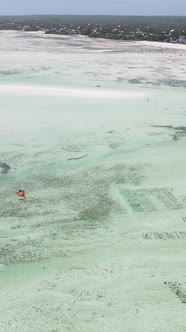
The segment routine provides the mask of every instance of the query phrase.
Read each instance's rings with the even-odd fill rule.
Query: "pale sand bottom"
[[[0,255],[0,279],[1,313],[0,330],[7,332],[23,331],[36,332],[77,332],[88,331],[93,332],[128,331],[161,332],[183,331],[185,326],[185,306],[175,293],[179,284],[184,295],[185,285],[185,238],[179,238],[174,232],[186,232],[186,225],[182,218],[186,215],[185,194],[185,171],[186,167],[184,135],[174,142],[175,129],[151,126],[159,125],[185,126],[185,91],[172,89],[150,90],[149,102],[146,97],[105,100],[64,97],[55,98],[46,95],[28,96],[30,89],[26,87],[26,95],[15,95],[16,87],[1,93],[0,125],[1,131],[0,156],[12,167],[7,176],[1,177],[0,195],[0,228],[1,232]],[[26,190],[27,198],[24,202],[18,201],[15,192],[22,188]],[[155,237],[158,231],[163,239]],[[164,282],[170,283],[175,292]],[[171,194],[176,198],[172,203],[171,198]],[[170,233],[170,238],[166,238],[166,233]]]

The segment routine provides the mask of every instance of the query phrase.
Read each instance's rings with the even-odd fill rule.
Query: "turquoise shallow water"
[[[23,331],[69,332],[88,331],[185,331],[185,301],[186,295],[185,272],[185,248],[186,228],[184,219],[186,215],[185,167],[186,161],[184,153],[185,145],[186,110],[185,89],[155,84],[161,75],[156,73],[153,83],[131,84],[126,80],[118,81],[118,63],[124,77],[135,51],[121,51],[108,56],[107,51],[115,48],[115,43],[102,41],[101,47],[91,40],[91,50],[87,51],[83,40],[80,49],[69,44],[69,40],[58,43],[59,48],[55,51],[52,37],[37,44],[29,35],[8,33],[5,41],[1,37],[4,50],[0,51],[2,67],[17,69],[19,73],[1,73],[0,96],[1,103],[0,118],[0,160],[7,163],[11,168],[7,174],[0,174],[0,293],[1,297],[0,314],[0,330],[8,332]],[[39,96],[32,89],[41,85],[46,86],[72,88],[81,88],[85,95],[81,97],[53,97],[46,94]],[[106,99],[87,97],[87,88],[100,90],[139,92],[141,96],[123,99]],[[151,68],[158,69],[161,54],[151,47]],[[33,94],[17,94],[16,90],[8,87],[29,86]],[[23,187],[28,195],[25,201],[18,201],[16,191]],[[164,56],[177,56],[174,49]],[[52,74],[41,66],[53,67]],[[149,80],[150,70],[142,73]],[[94,48],[99,46],[99,58]],[[16,39],[17,50],[12,48]],[[7,86],[6,91],[1,89],[3,84]],[[88,75],[86,67],[92,68]],[[110,69],[110,62],[116,65]],[[97,67],[96,58],[101,62]],[[184,50],[179,50],[185,57]]]

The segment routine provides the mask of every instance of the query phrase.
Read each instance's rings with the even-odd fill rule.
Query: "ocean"
[[[128,42],[97,39],[80,36],[59,36],[25,32],[0,31],[0,161],[11,168],[0,173],[0,329],[5,332],[83,332],[131,331],[155,332],[184,331],[186,327],[185,311],[186,293],[185,270],[186,227],[185,149],[186,135],[186,100],[185,96],[186,78],[186,47],[182,45],[146,42]],[[26,191],[26,199],[20,201],[15,193],[22,188]]]

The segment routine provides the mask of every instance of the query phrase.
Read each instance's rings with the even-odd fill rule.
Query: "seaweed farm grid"
[[[153,212],[160,211],[166,209],[173,209],[171,210],[181,209],[184,207],[184,203],[181,198],[176,196],[173,192],[173,188],[163,187],[159,187],[155,188],[145,188],[141,189],[131,188],[123,188],[119,189],[119,192],[123,199],[124,199],[128,209],[128,212],[134,213],[145,212]]]

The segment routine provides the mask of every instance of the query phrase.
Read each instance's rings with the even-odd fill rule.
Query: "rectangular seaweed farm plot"
[[[185,240],[186,238],[186,232],[182,231],[174,231],[172,232],[155,232],[143,233],[143,238],[147,240],[151,239],[160,240]]]
[[[151,188],[138,188],[132,187],[130,188],[120,188],[118,191],[127,206],[129,213],[134,213],[147,212],[147,213],[159,211],[167,209],[170,210],[180,209],[183,208],[183,204],[180,199],[176,197],[173,193],[171,188],[163,187],[155,188],[157,187]]]
[[[183,206],[182,202],[177,198],[175,196],[172,192],[172,189],[166,187],[164,188],[155,188],[153,195],[160,201],[164,204],[167,209],[181,209]]]
[[[146,192],[145,190],[142,194],[141,191],[133,189],[129,188],[131,189],[120,189],[119,192],[122,197],[125,201],[127,205],[129,211],[133,213],[144,212],[153,212],[157,210],[156,206],[154,204],[150,198],[146,196]]]

